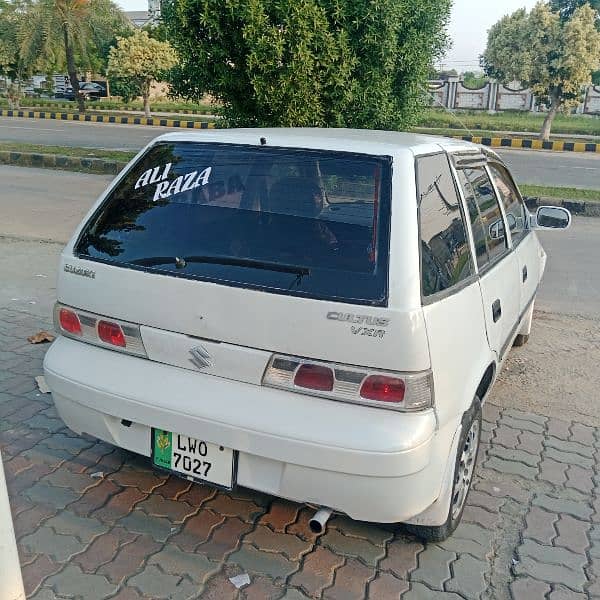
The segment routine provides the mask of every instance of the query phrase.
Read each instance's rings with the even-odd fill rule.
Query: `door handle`
[[[526,264],[523,268],[522,273],[522,282],[525,283],[528,277],[528,272]]]
[[[501,307],[501,303],[500,299],[496,299],[492,305],[492,311],[493,321],[496,322],[501,318],[502,312]]]

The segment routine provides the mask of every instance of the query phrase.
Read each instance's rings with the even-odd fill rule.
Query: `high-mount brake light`
[[[74,311],[67,308],[61,308],[59,312],[59,320],[60,328],[64,331],[70,334],[80,336],[82,335],[82,330],[81,323],[78,316]]]
[[[65,336],[98,346],[141,357],[148,358],[143,342],[140,329],[140,325],[115,319],[105,317],[76,308],[56,303],[54,313],[55,329]]]
[[[405,384],[403,379],[392,377],[377,375],[371,375],[364,380],[361,386],[360,392],[360,396],[366,399],[384,402],[397,403],[404,401],[405,388]]]
[[[126,348],[126,340],[122,329],[118,324],[110,322],[101,319],[97,324],[98,335],[100,339],[106,343],[116,346]]]
[[[265,371],[262,382],[266,386],[323,397],[328,399],[399,411],[416,411],[432,408],[434,403],[433,380],[431,370],[405,373],[387,372],[367,367],[359,367],[284,355],[273,355]]]
[[[322,391],[332,391],[334,384],[334,377],[333,370],[327,367],[311,364],[303,364],[297,371],[294,378],[294,384],[300,387]]]

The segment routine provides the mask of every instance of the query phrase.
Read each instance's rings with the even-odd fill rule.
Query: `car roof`
[[[266,146],[333,150],[376,155],[395,155],[408,151],[415,155],[419,155],[438,152],[442,149],[447,151],[470,152],[481,151],[480,147],[469,142],[441,137],[401,132],[374,130],[334,128],[253,128],[251,129],[216,129],[197,131],[185,131],[170,133],[161,136],[153,141],[190,141],[261,145],[261,138],[266,139]]]

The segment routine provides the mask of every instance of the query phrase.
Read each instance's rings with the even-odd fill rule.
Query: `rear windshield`
[[[387,273],[389,238],[391,162],[389,158],[347,153],[205,143],[177,142],[157,144],[147,152],[119,183],[84,228],[75,250],[79,256],[114,263],[125,267],[287,294],[385,306],[387,298]]]

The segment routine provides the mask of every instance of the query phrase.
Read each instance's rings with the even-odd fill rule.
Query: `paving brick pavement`
[[[45,345],[28,345],[25,337],[51,325],[25,313],[0,308],[0,438],[27,594],[36,600],[69,599],[153,600],[158,599],[344,599],[511,599],[515,600],[600,598],[600,429],[488,404],[484,411],[483,441],[477,474],[461,526],[451,538],[440,544],[423,545],[398,526],[360,523],[339,515],[331,520],[325,534],[316,538],[307,527],[311,511],[300,505],[243,489],[228,494],[153,471],[148,460],[89,437],[76,436],[64,427],[53,407],[51,396],[38,393],[33,378],[41,373]],[[252,583],[238,591],[228,578],[248,572]]]

